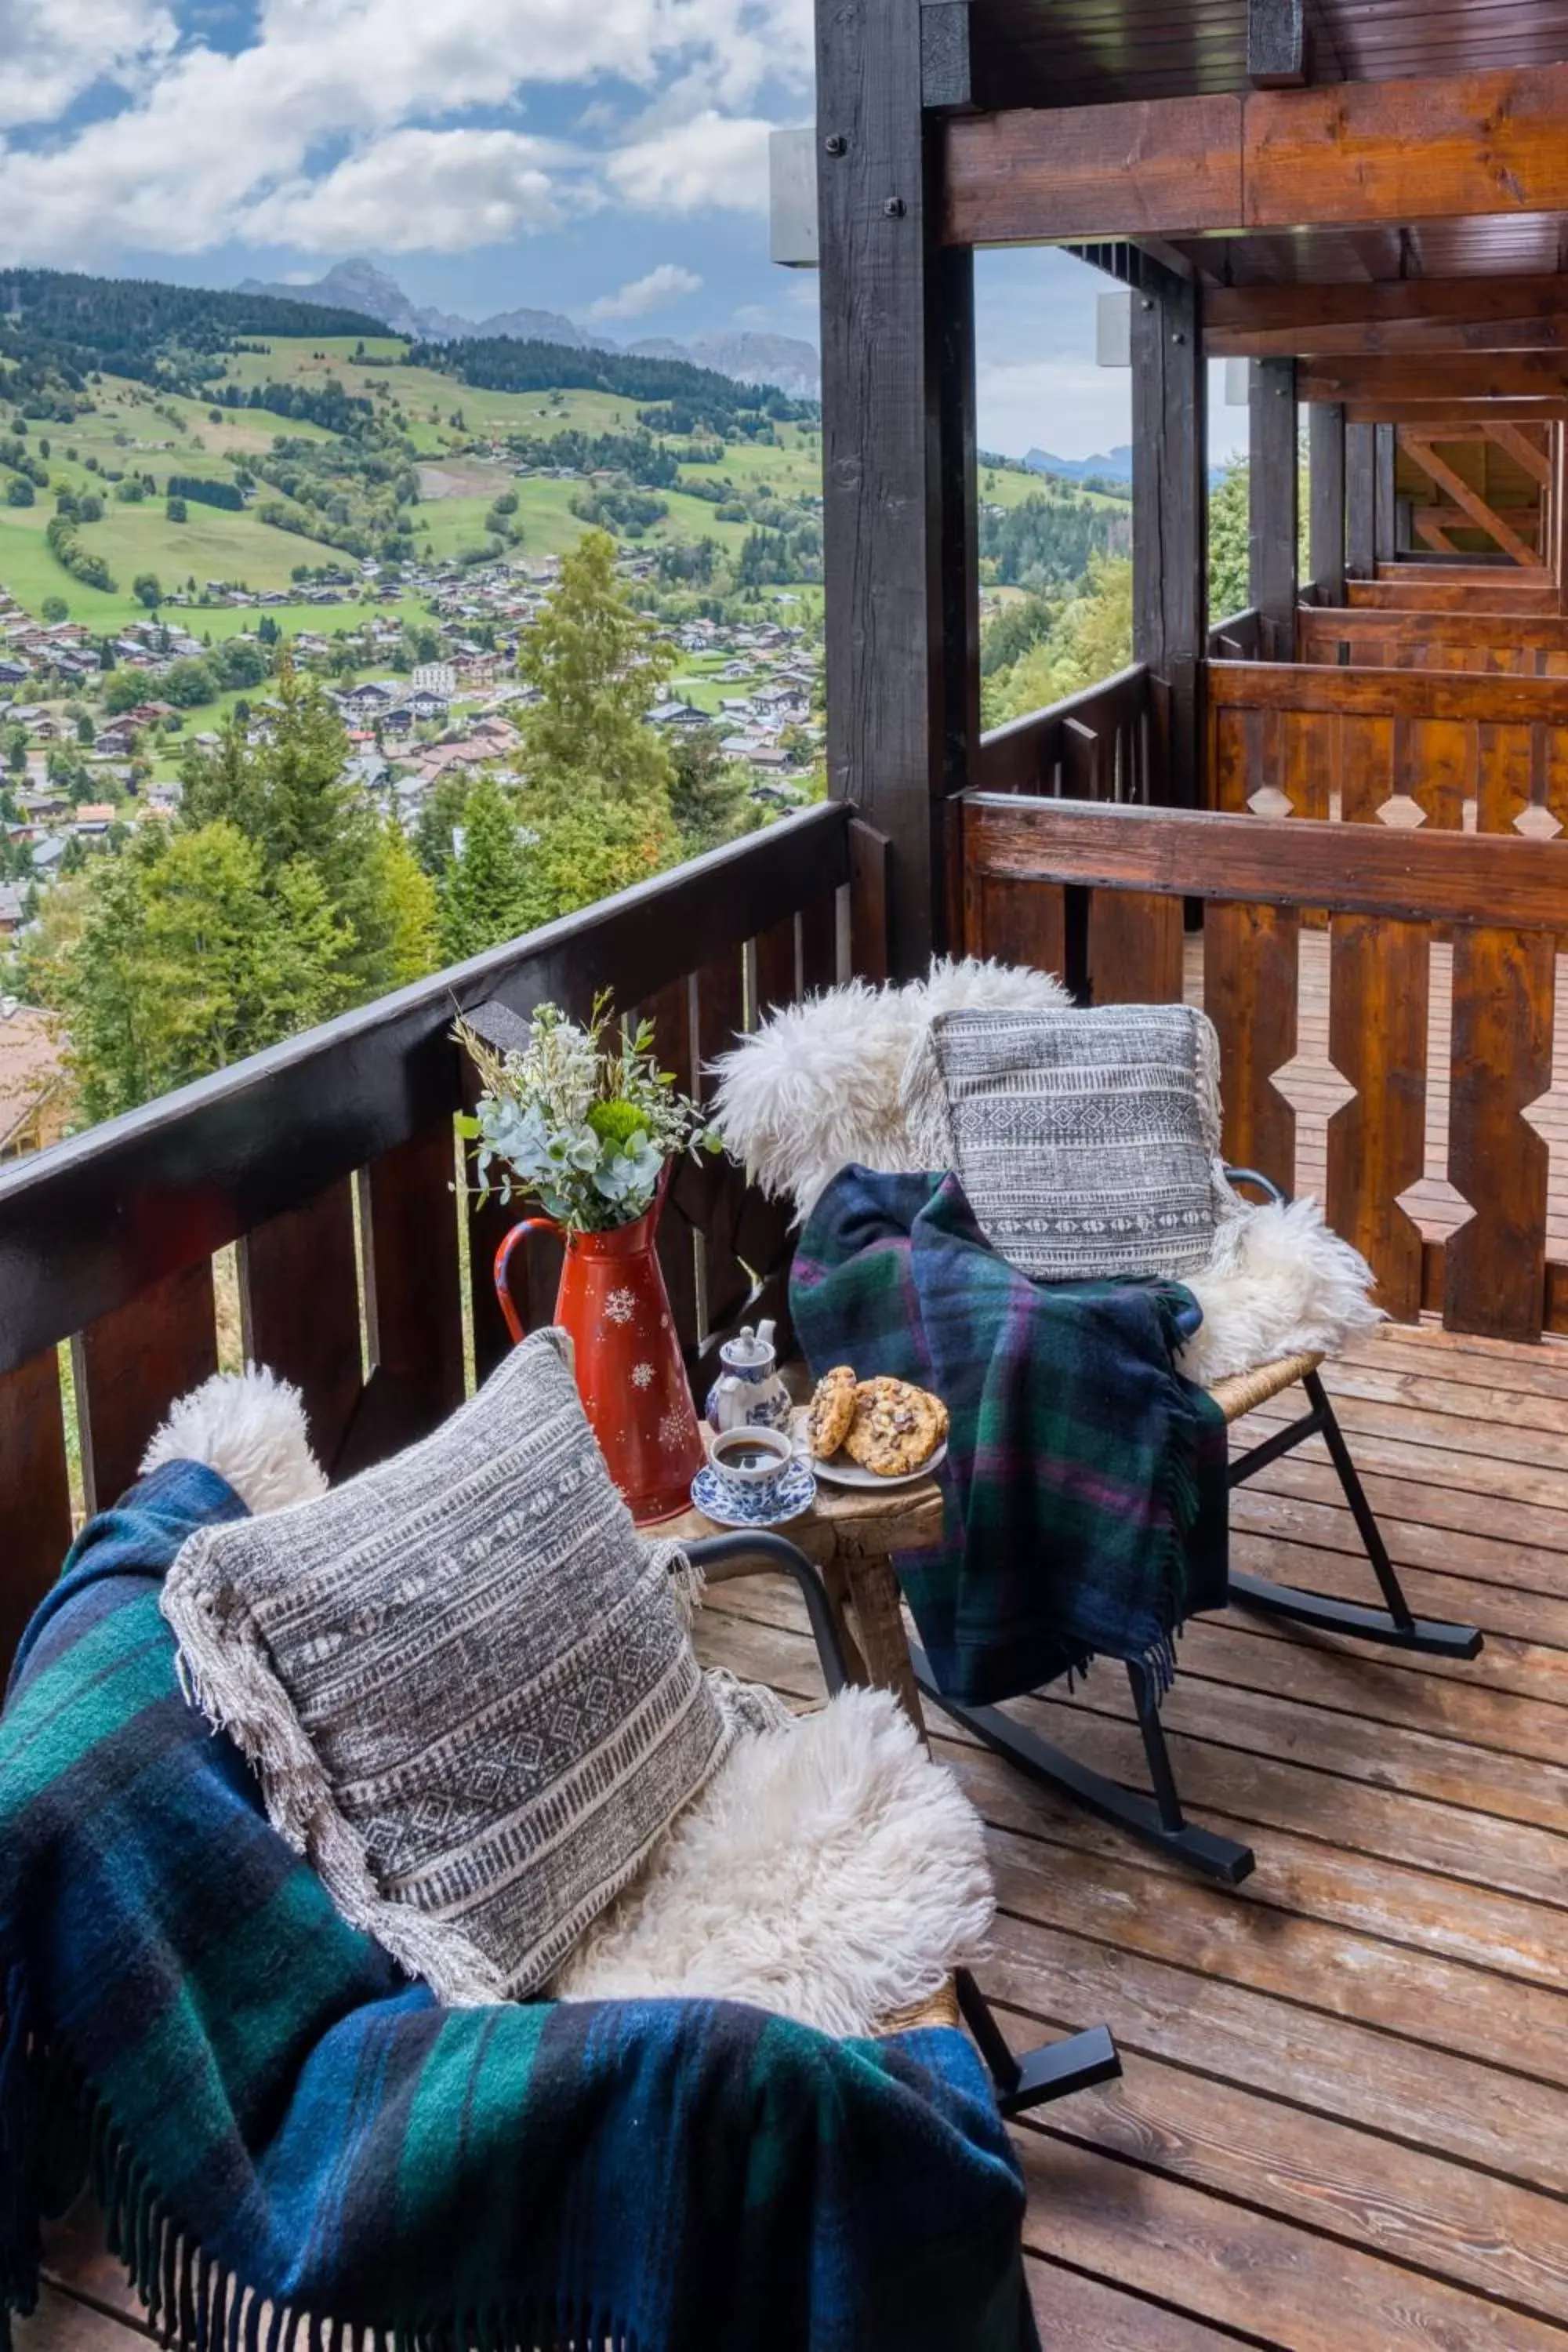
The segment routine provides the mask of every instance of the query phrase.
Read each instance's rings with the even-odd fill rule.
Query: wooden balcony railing
[[[1253,607],[1221,619],[1209,632],[1205,644],[1209,660],[1255,660],[1263,656],[1262,614]]]
[[[1078,694],[984,734],[972,780],[978,789],[1161,805],[1168,798],[1158,698],[1163,690],[1143,665],[1135,665]]]
[[[1218,810],[1362,823],[1379,820],[1456,832],[1472,824],[1482,833],[1535,832],[1549,836],[1568,823],[1568,678],[1319,667],[1314,665],[1224,663],[1208,667],[1209,805]]]
[[[237,1244],[242,1349],[302,1387],[318,1454],[341,1475],[423,1434],[461,1400],[469,1363],[483,1376],[506,1348],[489,1263],[508,1215],[492,1205],[462,1233],[453,1119],[465,1097],[464,1058],[448,1036],[454,1013],[497,997],[522,1013],[547,998],[584,1012],[598,990],[656,1018],[660,1058],[697,1092],[703,1064],[769,1006],[835,980],[840,968],[841,897],[856,866],[864,918],[876,920],[877,840],[833,804],[816,808],[289,1042],[0,1172],[0,1672],[30,1607],[54,1575],[72,1530],[72,1498],[58,1345],[68,1339],[83,1490],[89,1509],[124,1488],[168,1403],[216,1366],[214,1255]],[[723,1161],[684,1167],[671,1192],[660,1246],[682,1341],[695,1358],[765,1284],[779,1293],[787,1250],[784,1219]],[[533,1319],[548,1319],[556,1270],[542,1262],[531,1273]]]
[[[1355,609],[1373,610],[1465,612],[1473,608],[1497,614],[1549,616],[1562,612],[1562,593],[1555,582],[1543,574],[1521,577],[1516,572],[1474,567],[1461,573],[1453,566],[1423,564],[1388,568],[1374,580],[1350,580],[1346,591],[1348,605]]]
[[[1399,1319],[1434,1307],[1451,1329],[1519,1340],[1568,1328],[1568,1234],[1549,1217],[1550,1146],[1528,1111],[1552,1087],[1558,938],[1568,936],[1568,847],[1504,835],[1293,820],[1286,829],[1241,814],[1160,812],[971,793],[955,804],[964,870],[965,950],[1047,964],[1092,999],[1179,1000],[1185,985],[1214,1017],[1222,1043],[1226,1156],[1293,1185],[1298,1176],[1298,1113],[1289,1096],[1337,1099],[1326,1122],[1325,1208],[1331,1223],[1365,1253],[1378,1276],[1381,1303]],[[1308,1041],[1301,981],[1310,952],[1326,963],[1327,1003],[1317,1068],[1300,1070]],[[1206,899],[1200,960],[1184,977],[1179,911],[1184,898]],[[1458,1198],[1441,1240],[1417,1220],[1422,1190]],[[1303,940],[1303,924],[1315,913],[1329,937]]]
[[[1531,616],[1484,611],[1378,611],[1302,605],[1297,615],[1297,659],[1315,666],[1470,671],[1497,675],[1568,677],[1568,618]]]

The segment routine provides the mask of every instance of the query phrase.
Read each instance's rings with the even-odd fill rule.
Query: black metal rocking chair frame
[[[1082,1763],[994,1706],[963,1705],[941,1693],[923,1651],[915,1646],[913,1654],[916,1681],[923,1696],[1034,1780],[1221,1884],[1238,1885],[1256,1866],[1252,1848],[1190,1823],[1184,1811],[1160,1715],[1160,1692],[1149,1670],[1133,1663],[1127,1668],[1152,1794],[1142,1794]],[[1417,1618],[1409,1606],[1320,1372],[1312,1368],[1301,1375],[1310,1411],[1239,1455],[1228,1467],[1227,1486],[1232,1491],[1315,1435],[1322,1438],[1382,1595],[1381,1608],[1300,1591],[1242,1571],[1230,1574],[1230,1601],[1309,1629],[1373,1642],[1393,1649],[1469,1661],[1479,1654],[1484,1639],[1478,1628]],[[1233,1185],[1249,1185],[1283,1206],[1287,1197],[1269,1179],[1251,1170],[1228,1169]]]
[[[1019,2056],[1014,2053],[971,1972],[963,1969],[954,1973],[959,2010],[991,2074],[1001,2112],[1007,2117],[1120,2076],[1122,2064],[1108,2029],[1100,2026],[1037,2047]],[[686,1546],[687,1557],[715,1584],[761,1573],[784,1573],[793,1579],[803,1595],[824,1681],[831,1697],[847,1686],[851,1677],[821,1574],[806,1555],[782,1536],[763,1531],[744,1531],[696,1540]]]

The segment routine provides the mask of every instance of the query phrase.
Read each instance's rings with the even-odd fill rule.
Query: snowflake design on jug
[[[636,1295],[630,1287],[618,1287],[609,1293],[605,1301],[605,1311],[607,1318],[612,1323],[624,1326],[631,1322],[635,1315],[637,1303]]]
[[[651,1363],[643,1360],[635,1366],[630,1376],[633,1385],[639,1390],[646,1390],[652,1385],[655,1378],[655,1370]]]
[[[661,1444],[672,1448],[681,1443],[687,1433],[686,1423],[679,1411],[672,1409],[662,1415],[659,1423],[659,1437]]]

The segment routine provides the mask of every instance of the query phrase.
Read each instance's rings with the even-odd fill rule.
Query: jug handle
[[[513,1344],[521,1343],[525,1336],[525,1327],[514,1303],[510,1283],[510,1268],[513,1252],[531,1234],[543,1232],[563,1240],[566,1238],[565,1230],[553,1219],[542,1216],[526,1219],[515,1225],[503,1238],[497,1251],[494,1263],[494,1283],[500,1304]]]

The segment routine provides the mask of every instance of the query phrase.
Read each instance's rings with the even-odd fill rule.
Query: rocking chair
[[[1232,1491],[1315,1435],[1321,1435],[1381,1593],[1383,1606],[1342,1601],[1283,1586],[1245,1571],[1230,1574],[1231,1601],[1319,1631],[1373,1642],[1399,1650],[1471,1661],[1484,1645],[1478,1628],[1415,1617],[1407,1601],[1321,1378],[1320,1354],[1294,1355],[1216,1381],[1207,1391],[1231,1426],[1298,1382],[1304,1386],[1310,1410],[1231,1462],[1226,1481]],[[970,1706],[942,1695],[922,1649],[911,1644],[916,1680],[922,1696],[1031,1778],[1224,1885],[1239,1885],[1256,1866],[1252,1849],[1189,1822],[1184,1814],[1160,1716],[1160,1690],[1146,1666],[1131,1663],[1127,1669],[1152,1792],[1144,1796],[1084,1764],[992,1706]],[[1248,1185],[1281,1205],[1287,1198],[1270,1180],[1250,1170],[1231,1168],[1226,1171],[1232,1185]]]

